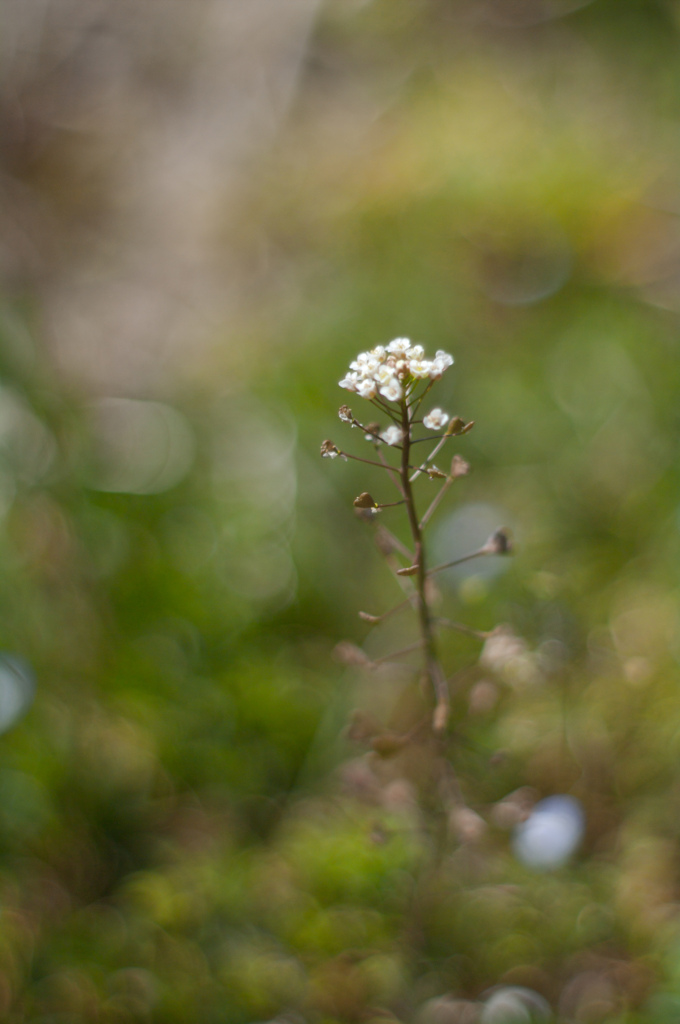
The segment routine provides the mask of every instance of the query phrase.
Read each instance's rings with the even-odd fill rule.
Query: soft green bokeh
[[[215,343],[184,378],[122,398],[88,393],[56,370],[37,279],[6,283],[0,336],[0,638],[0,803],[0,1017],[8,1022],[206,1024],[402,1022],[483,1024],[489,989],[520,986],[545,998],[557,1020],[614,1024],[671,1024],[680,1008],[680,938],[677,903],[680,842],[679,532],[680,142],[680,8],[676,2],[332,1],[320,4],[288,111],[263,160],[253,161],[224,245],[243,291],[233,322],[215,324]],[[513,662],[492,670],[471,636],[446,635],[441,651],[452,680],[454,720],[445,750],[476,818],[447,823],[429,748],[382,757],[370,749],[371,731],[346,731],[353,708],[390,731],[408,727],[429,705],[407,675],[349,669],[331,655],[339,640],[362,643],[368,632],[357,611],[380,612],[400,596],[351,500],[366,489],[390,501],[389,484],[360,464],[318,458],[324,437],[364,455],[362,437],[337,420],[338,381],[357,352],[403,334],[456,355],[433,403],[476,424],[454,447],[473,467],[432,521],[432,539],[453,511],[498,517],[514,531],[515,553],[498,576],[472,572],[441,585],[442,612],[481,631],[506,622],[523,642]],[[52,213],[63,246],[87,209],[124,202],[110,181],[106,200],[64,184],[64,166],[107,179],[60,127],[58,139],[4,168]],[[512,830],[533,800],[568,792],[585,812],[585,838],[571,861],[553,871],[533,872],[513,856]],[[367,642],[375,657],[415,635],[405,616]],[[151,74],[171,89],[173,59],[160,42]],[[384,518],[404,538],[399,509]],[[10,122],[14,85],[2,95]],[[421,480],[422,508],[435,488]]]

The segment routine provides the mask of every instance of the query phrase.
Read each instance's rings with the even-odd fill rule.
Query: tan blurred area
[[[252,169],[276,137],[294,92],[319,0],[5,0],[0,41],[0,134],[1,140],[0,287],[11,303],[27,295],[38,297],[39,332],[47,339],[57,369],[91,392],[148,393],[182,376],[230,320],[243,296],[236,282],[239,271],[229,245],[230,217],[238,209]]]

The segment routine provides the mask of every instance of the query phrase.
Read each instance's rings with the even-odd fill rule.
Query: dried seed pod
[[[505,528],[499,528],[488,539],[484,546],[484,550],[490,553],[504,555],[511,553],[512,549],[512,544],[508,530]]]
[[[340,454],[340,451],[334,443],[329,439],[327,439],[322,442],[320,449],[320,453],[322,457],[335,458]]]
[[[367,492],[362,492],[358,497],[354,499],[353,504],[356,508],[365,509],[374,509],[378,507],[378,504],[372,496]]]
[[[445,432],[445,436],[453,436],[461,434],[465,427],[465,422],[460,416],[453,416],[450,421]]]

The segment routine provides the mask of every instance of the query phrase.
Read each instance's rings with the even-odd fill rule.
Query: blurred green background
[[[0,39],[0,649],[0,1019],[20,1024],[418,1021],[422,1024],[524,1024],[533,1020],[670,1024],[680,1016],[680,696],[678,662],[680,215],[680,2],[658,0],[7,0]],[[437,404],[477,424],[455,447],[473,466],[432,522],[432,546],[446,557],[457,542],[476,547],[500,523],[513,528],[516,555],[442,583],[443,613],[484,631],[505,622],[521,640],[500,661],[466,635],[445,639],[455,712],[447,749],[473,815],[443,844],[438,795],[421,791],[428,765],[372,753],[369,727],[345,730],[353,710],[389,729],[407,720],[414,697],[404,674],[359,672],[333,659],[335,644],[368,635],[356,612],[384,610],[399,594],[351,500],[376,484],[368,467],[318,458],[325,436],[366,455],[335,413],[347,396],[336,385],[356,353],[399,335],[454,353],[456,363],[438,387]],[[544,871],[521,859],[517,832],[536,800],[558,794],[578,800],[586,830],[572,856]],[[390,630],[368,640],[373,655],[389,650]]]

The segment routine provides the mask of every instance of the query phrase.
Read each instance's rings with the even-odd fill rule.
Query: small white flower
[[[374,375],[374,379],[381,385],[387,385],[394,377],[394,368],[386,364],[382,364],[377,370]]]
[[[408,349],[407,354],[410,359],[422,359],[424,355],[424,349],[422,345],[414,345]]]
[[[379,364],[379,360],[369,352],[362,352],[350,364],[350,369],[358,373],[362,377],[371,376]]]
[[[349,374],[339,382],[339,386],[350,391],[357,391],[357,387],[359,378],[357,373],[353,372]]]
[[[432,379],[436,379],[440,378],[446,369],[452,365],[454,361],[452,356],[442,350],[438,350],[431,364],[430,374],[429,374]]]
[[[377,390],[377,386],[374,380],[368,378],[358,381],[356,386],[356,390],[360,396],[368,399],[372,399],[376,396]]]
[[[380,388],[380,394],[389,401],[398,401],[401,399],[403,392],[401,386],[396,378],[392,378],[388,383]]]
[[[370,350],[370,355],[382,362],[386,357],[386,350],[384,346],[379,345]]]
[[[429,414],[424,417],[423,424],[427,429],[437,431],[443,429],[450,417],[439,408],[433,408]]]
[[[365,376],[365,360],[355,359],[350,364],[350,370],[358,374],[360,377]]]
[[[403,439],[403,430],[396,425],[391,425],[380,435],[383,441],[390,446],[397,444]]]
[[[416,378],[424,378],[429,376],[432,368],[432,364],[429,360],[413,359],[408,364],[411,375]]]
[[[399,355],[405,355],[411,346],[410,340],[406,338],[396,338],[388,344],[387,348],[388,352]]]
[[[373,377],[381,365],[378,359],[371,356],[361,365],[360,373],[362,377]]]

